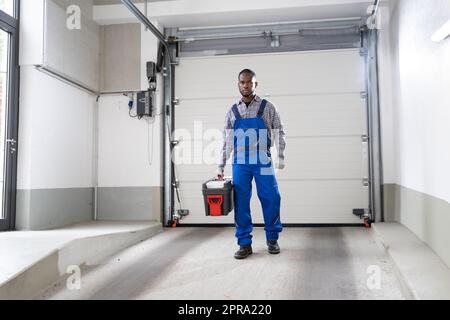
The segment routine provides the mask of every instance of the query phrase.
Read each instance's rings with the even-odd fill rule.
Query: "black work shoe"
[[[240,246],[240,249],[234,254],[235,259],[244,259],[246,258],[253,253],[251,244],[246,246]]]
[[[268,248],[268,252],[271,254],[279,254],[280,252],[280,248],[277,241],[275,240],[268,240],[267,242]]]

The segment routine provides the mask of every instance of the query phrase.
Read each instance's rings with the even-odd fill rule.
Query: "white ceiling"
[[[298,21],[342,19],[366,16],[368,7],[373,4],[374,0],[248,0],[244,1],[240,0],[175,0],[169,1],[151,1],[148,5],[148,14],[151,21],[166,27],[195,27],[218,26],[253,24],[263,24]],[[100,24],[112,24],[132,22],[138,22],[123,4],[114,5],[98,5],[94,7],[94,19]],[[94,0],[98,4],[116,2],[119,0]],[[139,9],[144,13],[144,4],[133,1]]]
[[[115,4],[119,4],[122,2],[119,0],[95,0],[93,1],[94,5],[108,5]],[[148,2],[169,1],[174,1],[172,0],[148,0]],[[145,2],[145,0],[134,0],[133,3],[141,3]]]

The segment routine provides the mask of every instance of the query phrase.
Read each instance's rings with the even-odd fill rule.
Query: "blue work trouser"
[[[282,230],[282,225],[280,219],[280,206],[281,198],[274,170],[272,166],[267,167],[262,167],[258,165],[245,165],[233,164],[233,180],[234,188],[235,212],[236,236],[238,240],[238,245],[250,245],[252,242],[252,235],[253,227],[250,207],[250,203],[252,192],[252,181],[254,176],[256,183],[258,196],[260,200],[264,217],[266,237],[267,240],[278,240],[279,234]]]

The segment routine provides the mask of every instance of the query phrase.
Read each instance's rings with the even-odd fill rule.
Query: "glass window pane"
[[[14,4],[15,0],[0,0],[0,10],[1,10],[8,14],[12,16],[14,16]]]

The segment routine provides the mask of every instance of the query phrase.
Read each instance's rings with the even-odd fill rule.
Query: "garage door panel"
[[[224,114],[223,119],[214,121],[214,120],[206,122],[199,119],[185,121],[187,120],[179,121],[177,124],[177,128],[175,131],[175,135],[178,136],[189,137],[187,138],[198,139],[202,138],[205,134],[209,137],[214,136],[222,136],[225,120],[225,116]]]
[[[280,182],[279,186],[282,199],[281,202],[281,215],[283,223],[361,223],[360,218],[353,216],[353,208],[368,208],[367,198],[369,189],[362,186],[362,181],[356,180],[343,180],[339,181],[327,180],[321,181],[288,181]],[[263,222],[261,205],[256,196],[256,187],[253,187],[255,198],[252,200],[251,207],[254,214],[254,219],[258,224]]]
[[[316,138],[292,138],[288,141],[292,149],[288,151],[289,157],[289,161],[305,163],[340,162],[353,162],[357,161],[361,162],[361,146],[362,144],[361,137],[318,137]]]
[[[280,184],[280,191],[282,195],[281,208],[281,214],[283,223],[359,223],[360,221],[357,217],[353,217],[352,212],[354,208],[366,208],[369,204],[364,200],[369,189],[362,187],[361,181],[351,181],[347,180],[339,181],[329,181],[290,181]],[[201,186],[195,182],[185,182],[180,192],[183,208],[189,208],[191,215],[184,220],[185,223],[234,223],[233,212],[227,217],[215,218],[205,216]],[[263,218],[261,205],[257,196],[257,189],[255,184],[253,184],[252,192],[253,194],[251,206],[253,221],[256,223],[264,223]]]
[[[304,224],[361,224],[361,219],[356,216],[350,215],[347,208],[342,208],[331,206],[326,206],[322,207],[318,207],[310,210],[297,210],[298,214],[298,217],[295,216],[281,217],[283,224],[294,224],[298,222],[301,215],[301,223]],[[286,211],[296,210],[296,208],[286,208]]]
[[[368,188],[363,187],[363,178],[368,177],[368,148],[361,138],[367,131],[366,103],[360,94],[364,89],[363,61],[358,50],[334,50],[330,51],[198,58],[183,58],[177,68],[177,95],[181,102],[176,111],[176,127],[184,132],[180,146],[188,149],[192,160],[177,166],[183,204],[192,213],[183,223],[234,223],[234,212],[227,217],[215,218],[205,216],[201,187],[203,182],[215,175],[217,158],[213,157],[211,152],[201,153],[207,148],[220,150],[225,115],[237,98],[236,73],[246,67],[255,69],[260,83],[257,93],[275,104],[279,111],[287,133],[286,170],[276,171],[282,198],[281,212],[283,223],[361,223],[360,219],[352,214],[354,208],[368,208]],[[254,223],[263,223],[262,209],[254,185],[251,205]],[[196,77],[200,70],[209,70],[211,77]],[[227,165],[225,176],[231,176],[231,165]]]
[[[175,120],[177,127],[180,125],[183,126],[184,123],[192,123],[195,121],[201,121],[205,122],[205,119],[208,119],[208,122],[216,122],[221,124],[220,128],[222,128],[224,123],[225,118],[225,114],[229,111],[232,105],[234,100],[238,101],[238,97],[234,98],[230,97],[231,98],[219,99],[193,100],[180,100],[180,104],[176,108],[176,112],[177,116]]]
[[[302,165],[301,169],[291,170],[286,170],[279,172],[278,179],[281,181],[288,181],[292,179],[306,179],[310,180],[315,179],[356,179],[361,178],[358,180],[362,181],[361,175],[362,167],[360,163],[344,163],[340,164],[335,164],[327,166],[322,166],[319,164]],[[343,172],[339,172],[340,169]]]
[[[282,194],[283,204],[288,204],[292,206],[321,206],[334,204],[338,206],[343,205],[353,206],[351,205],[361,206],[367,204],[362,196],[368,192],[367,188],[363,187],[361,180],[333,180],[311,181],[286,181],[282,184],[280,184],[280,190]]]
[[[203,165],[177,165],[177,175],[182,184],[185,182],[191,182],[196,181],[198,182],[197,186],[200,185],[209,179],[214,178],[217,169],[217,165],[207,165],[201,164]]]
[[[309,136],[348,135],[360,135],[366,133],[365,102],[358,96],[354,95],[350,102],[348,97],[336,96],[322,96],[323,101],[319,101],[321,97],[316,97],[307,101],[301,98],[294,100],[283,102],[282,99],[273,99],[280,113],[288,137]]]
[[[323,206],[300,207],[296,206],[282,206],[280,216],[281,220],[283,224],[296,224],[300,223],[305,224],[360,224],[361,220],[357,216],[353,216],[351,212],[350,207],[330,205],[330,206],[323,205]],[[260,208],[256,210],[252,210],[252,218],[253,222],[263,224],[264,220]]]
[[[281,181],[296,179],[357,179],[361,180],[365,173],[366,168],[361,160],[360,150],[357,150],[358,146],[355,146],[356,154],[338,152],[330,153],[325,160],[326,155],[319,153],[315,154],[313,149],[308,149],[308,152],[304,150],[301,154],[295,155],[287,155],[286,160],[286,169],[278,171],[278,179]],[[216,171],[215,156],[209,159],[201,158],[192,158],[186,156],[187,165],[183,163],[182,155],[175,157],[177,165],[177,174],[180,181],[205,181],[210,178],[214,177]],[[231,159],[228,165],[227,172],[231,172]],[[323,156],[324,159],[317,159]],[[210,161],[208,165],[204,163]],[[192,164],[188,163],[192,160]]]
[[[366,133],[365,100],[361,99],[360,93],[351,93],[353,94],[334,95],[296,96],[282,97],[268,97],[269,100],[274,103],[280,113],[288,137],[309,136],[348,135],[361,135]],[[181,101],[180,105],[177,109],[176,126],[177,129],[185,129],[193,134],[195,126],[201,127],[205,130],[222,130],[224,125],[225,115],[230,109],[235,99],[231,98],[224,99],[195,101]]]
[[[237,72],[245,68],[250,68],[256,70],[261,92],[280,95],[355,92],[364,91],[363,65],[363,59],[359,54],[359,50],[331,50],[319,52],[284,53],[265,55],[254,55],[232,56],[223,57],[183,58],[176,70],[177,74],[176,80],[177,96],[186,99],[221,97],[226,97],[237,90]],[[180,74],[189,75],[189,78],[177,76]],[[282,79],[273,75],[285,75]],[[275,58],[278,63],[273,63]]]
[[[286,152],[286,169],[278,172],[278,176],[280,180],[302,179],[361,179],[365,176],[366,170],[365,164],[366,160],[361,145],[362,145],[361,138],[356,137],[344,138],[338,138],[297,138],[288,140],[288,148]]]

